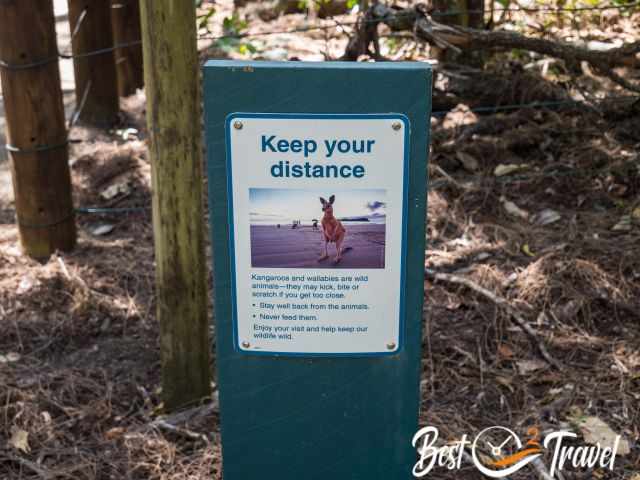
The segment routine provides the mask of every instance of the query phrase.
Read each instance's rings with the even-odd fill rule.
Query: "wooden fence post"
[[[111,0],[69,0],[69,18],[72,40],[72,50],[74,58],[74,67],[76,88],[76,101],[80,112],[79,119],[90,124],[104,126],[112,124],[116,121],[119,108],[119,102],[116,71],[113,48],[114,44],[111,22]],[[103,53],[91,53],[101,51]]]
[[[161,329],[160,337],[163,377],[163,397],[166,408],[171,409],[196,401],[210,394],[209,344],[207,309],[206,259],[204,252],[204,243],[202,193],[202,139],[200,77],[196,39],[196,19],[194,2],[181,0],[141,0],[141,6],[145,83],[147,99],[147,119],[151,142],[150,149],[152,172],[154,238],[155,242],[158,315]]]
[[[57,249],[70,250],[75,246],[76,234],[68,159],[67,139],[59,71],[53,5],[52,0],[38,0],[31,2],[20,0],[2,0],[0,4],[0,72],[7,124],[7,140],[13,180],[15,202],[21,242],[25,253],[35,258],[46,258]]]
[[[115,50],[115,61],[117,70],[119,95],[123,97],[135,94],[137,89],[142,88],[144,84],[143,69],[143,56],[141,44],[132,44],[141,40],[140,9],[138,0],[112,0],[112,11],[111,11],[113,34],[115,45],[123,45]]]

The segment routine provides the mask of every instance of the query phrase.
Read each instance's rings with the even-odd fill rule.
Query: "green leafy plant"
[[[209,21],[215,13],[216,11],[214,7],[211,7],[206,13],[197,16],[197,20],[198,30],[206,30],[208,34],[212,32],[211,31],[209,25]]]
[[[223,30],[226,35],[239,35],[247,28],[248,24],[246,20],[240,18],[240,17],[235,11],[232,16],[224,18],[223,23]]]
[[[215,44],[225,52],[235,51],[243,55],[248,55],[256,53],[258,50],[251,42],[242,40],[248,26],[248,22],[240,17],[236,12],[232,16],[223,18],[223,27],[224,37],[217,40]]]

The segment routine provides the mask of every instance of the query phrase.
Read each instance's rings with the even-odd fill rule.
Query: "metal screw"
[[[243,348],[248,348],[250,347],[250,343],[247,341],[243,341],[241,345],[242,345]]]
[[[242,129],[243,127],[243,123],[241,121],[237,120],[233,123],[234,128],[238,130]]]
[[[395,122],[392,124],[392,128],[397,131],[401,129],[401,123],[399,122]]]
[[[396,343],[392,342],[389,342],[387,345],[387,349],[390,350],[395,350],[396,347]]]

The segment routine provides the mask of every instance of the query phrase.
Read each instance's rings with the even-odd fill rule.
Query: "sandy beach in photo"
[[[321,230],[316,230],[311,226],[304,226],[294,229],[289,225],[283,225],[279,228],[275,225],[251,225],[251,248],[252,267],[261,268],[384,268],[385,242],[385,224],[379,224],[366,222],[361,224],[345,224],[346,234],[343,248],[352,248],[344,253],[340,264],[334,265],[333,260],[335,256],[335,244],[329,244],[329,258],[321,262],[316,261],[320,256],[324,244]]]

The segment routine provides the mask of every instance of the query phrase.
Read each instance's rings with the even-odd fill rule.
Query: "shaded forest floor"
[[[468,107],[500,101],[469,92],[461,105],[432,119],[432,148],[429,171],[427,270],[465,278],[505,299],[527,321],[529,335],[494,301],[470,288],[428,276],[425,285],[421,424],[435,425],[448,441],[475,434],[487,426],[503,425],[521,432],[533,424],[544,432],[565,428],[581,433],[586,419],[597,417],[628,441],[631,450],[616,460],[616,469],[569,474],[565,478],[635,478],[640,469],[640,111],[631,101],[597,103],[559,109],[528,108],[499,113],[472,113]],[[76,205],[130,209],[117,214],[78,214],[79,248],[40,264],[21,256],[10,204],[0,207],[0,479],[197,479],[220,478],[220,456],[215,393],[206,412],[174,427],[163,421],[159,387],[158,327],[155,316],[152,231],[150,211],[150,167],[145,144],[143,94],[124,100],[122,125],[109,132],[76,127],[72,132],[72,164]],[[336,31],[300,33],[261,39],[263,55],[295,56],[302,59],[337,55],[347,41]],[[569,95],[571,88],[536,74],[526,80],[539,88],[514,88],[515,96],[529,95],[525,101],[548,100],[548,94]],[[436,478],[482,478],[471,466],[458,473],[439,470]],[[272,29],[303,22],[310,21],[301,15],[290,15],[270,23]],[[562,370],[550,366],[540,354],[541,343],[558,362]],[[594,96],[620,93],[590,84]],[[537,478],[536,471],[526,469],[510,478]],[[208,51],[238,56],[218,43]],[[526,73],[505,60],[499,69]],[[583,76],[571,85],[588,84],[594,80]],[[424,58],[425,51],[406,52],[406,56]],[[267,28],[257,18],[251,29]]]

